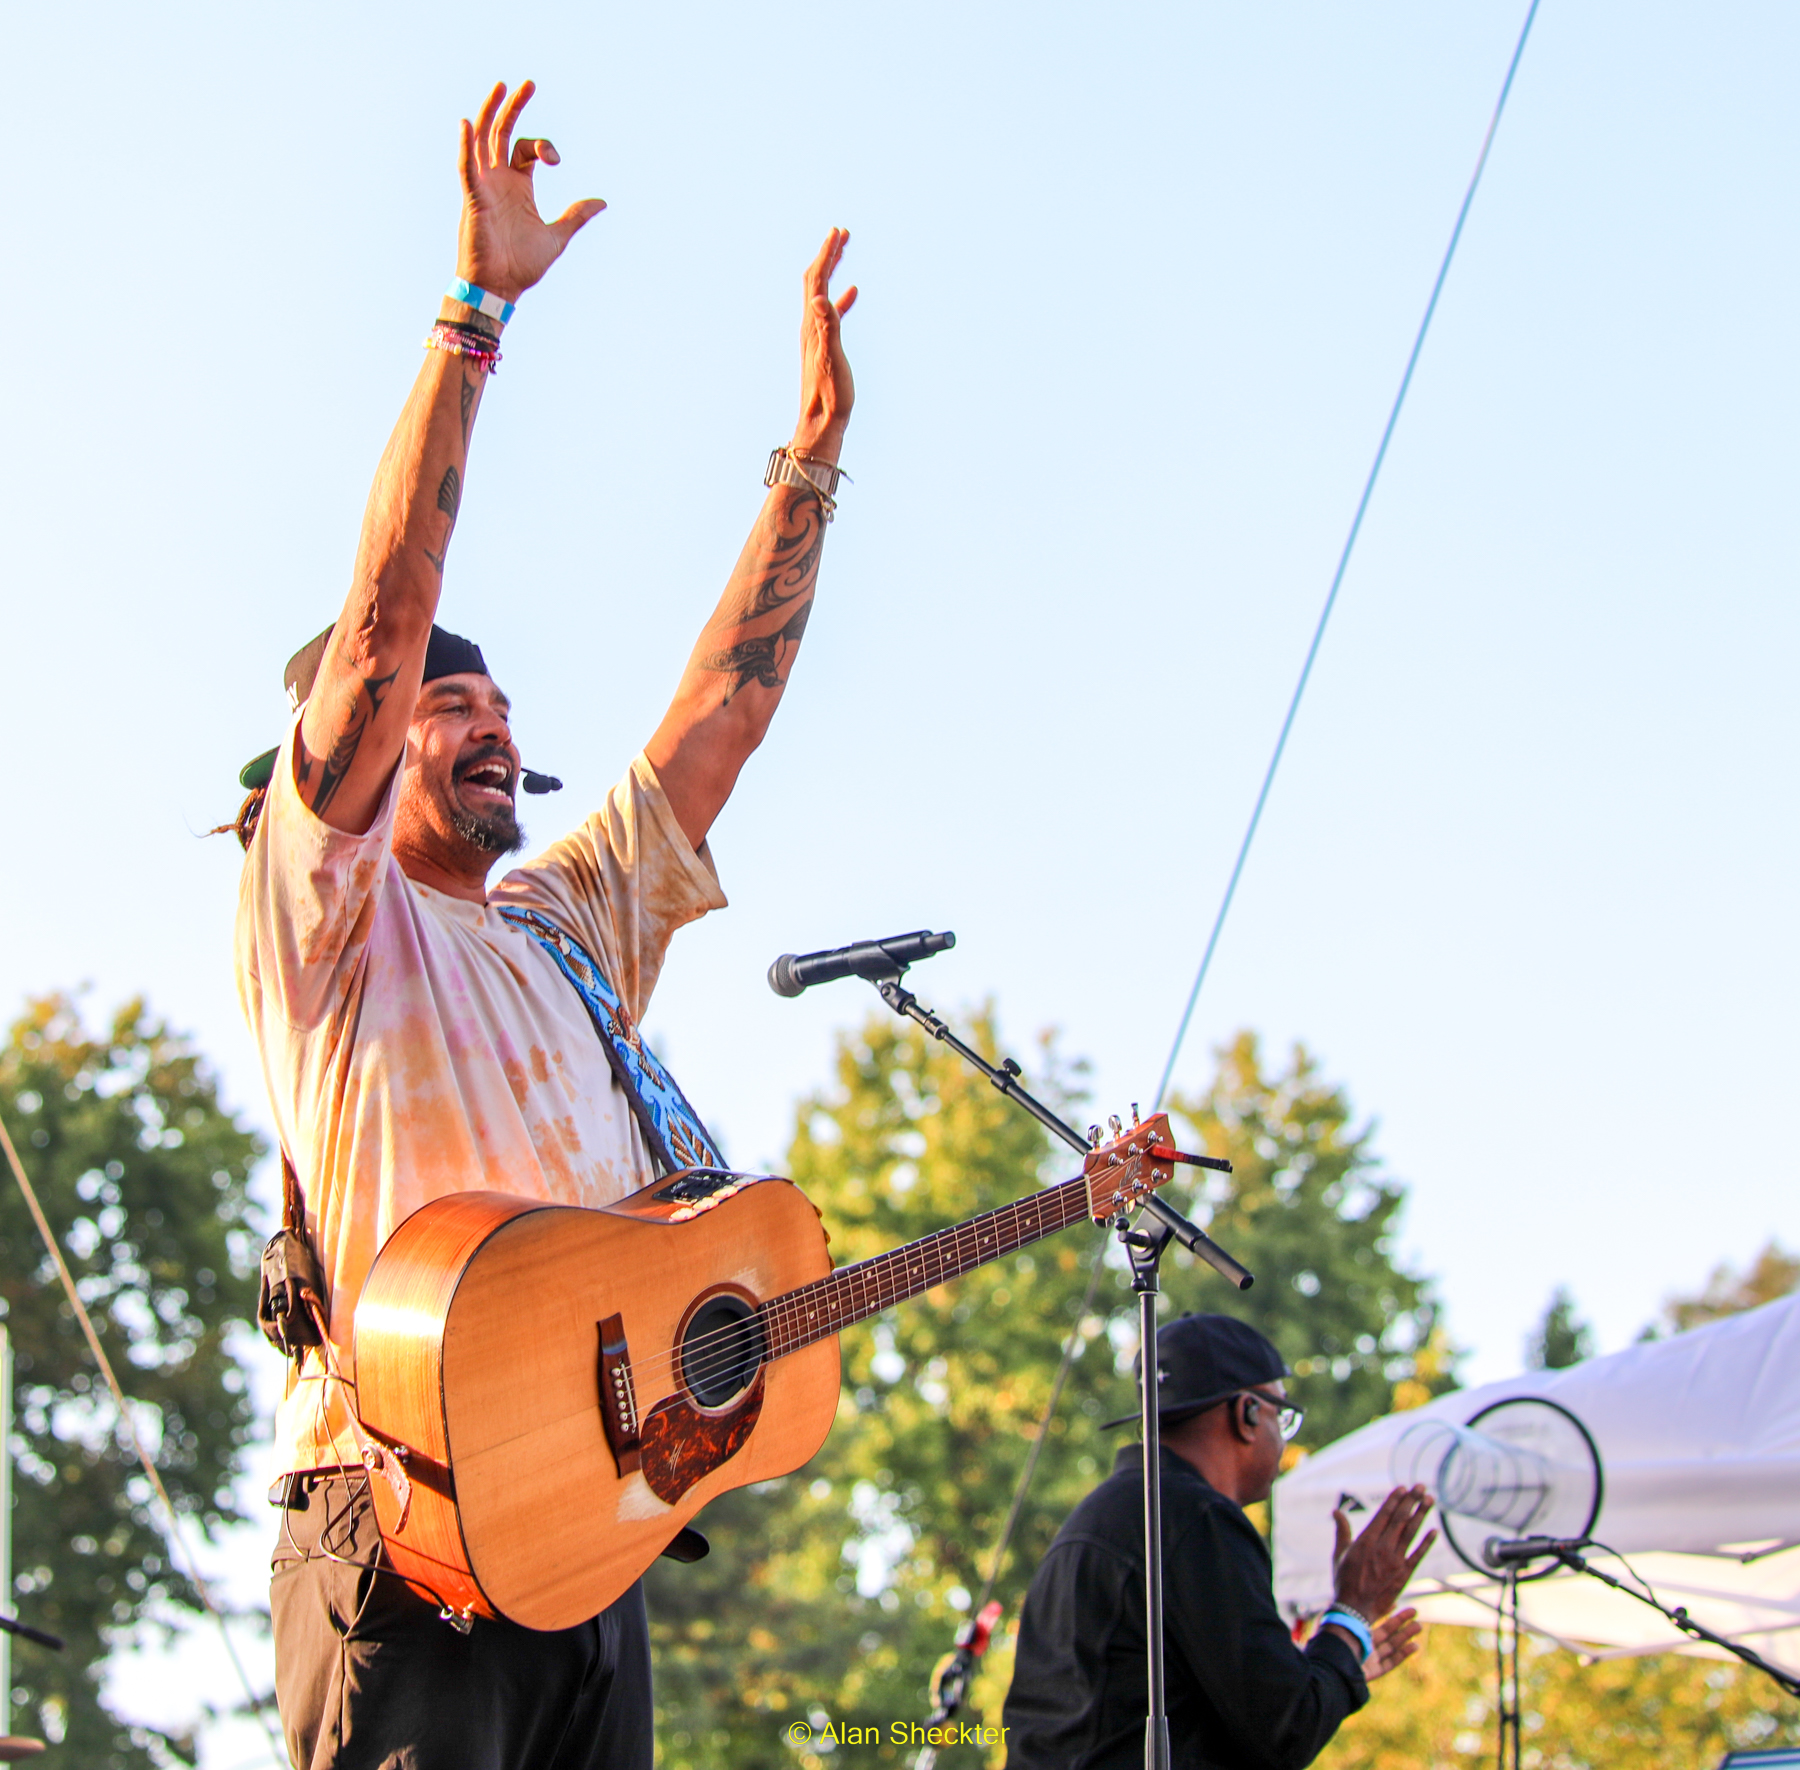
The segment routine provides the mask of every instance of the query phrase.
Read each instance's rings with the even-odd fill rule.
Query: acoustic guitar
[[[1086,1218],[1107,1223],[1167,1181],[1174,1157],[1167,1117],[1158,1113],[1093,1149],[1079,1176],[881,1255],[833,1270],[817,1210],[789,1180],[690,1168],[601,1210],[561,1206],[481,1190],[452,1194],[419,1209],[392,1234],[376,1260],[354,1313],[356,1393],[378,1519],[394,1570],[456,1620],[499,1616],[536,1630],[562,1629],[592,1617],[624,1593],[707,1502],[725,1491],[799,1469],[825,1441],[839,1404],[839,1331]]]

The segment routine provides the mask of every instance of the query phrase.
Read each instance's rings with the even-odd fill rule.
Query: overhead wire
[[[1162,1104],[1204,982],[1207,975],[1325,633],[1459,243],[1541,1],[1531,1],[1472,174],[1349,529],[1326,598],[1207,941],[1155,1094],[1158,1108]]]
[[[263,1697],[256,1691],[182,1529],[180,1519],[160,1473],[145,1448],[128,1401],[112,1367],[4,1121],[0,1117],[0,1143],[41,1238],[53,1260],[67,1298],[112,1397],[126,1436],[168,1519],[169,1536],[204,1607],[214,1621],[251,1710],[261,1724],[279,1770],[287,1770],[288,1759],[279,1734],[270,1720]]]
[[[1485,167],[1541,1],[1531,1],[1393,402],[1360,497],[1318,621],[1212,927],[1157,1088],[1153,1110],[1162,1110],[1175,1066],[1316,659]],[[1068,1336],[1053,1384],[992,1556],[977,1613],[995,1588],[1072,1363],[1088,1340],[1081,1325],[1091,1313],[1103,1270],[1107,1243],[1096,1249],[1076,1325]]]

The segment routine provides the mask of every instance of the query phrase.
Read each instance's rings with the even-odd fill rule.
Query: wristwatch
[[[787,445],[772,450],[764,478],[764,485],[771,487],[787,485],[811,491],[819,496],[829,515],[835,502],[835,494],[842,474],[839,467],[810,457],[798,460]]]

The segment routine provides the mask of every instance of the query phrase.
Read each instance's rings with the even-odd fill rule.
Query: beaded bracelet
[[[424,342],[426,348],[469,359],[480,365],[489,373],[495,373],[502,358],[495,339],[479,329],[458,322],[441,320],[436,322]]]

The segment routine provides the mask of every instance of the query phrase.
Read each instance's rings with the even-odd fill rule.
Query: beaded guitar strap
[[[688,1167],[725,1167],[717,1145],[676,1083],[642,1039],[622,1001],[591,954],[576,940],[536,910],[507,906],[498,912],[511,926],[537,941],[578,994],[594,1025],[611,1068],[626,1093],[652,1155],[664,1174]]]

